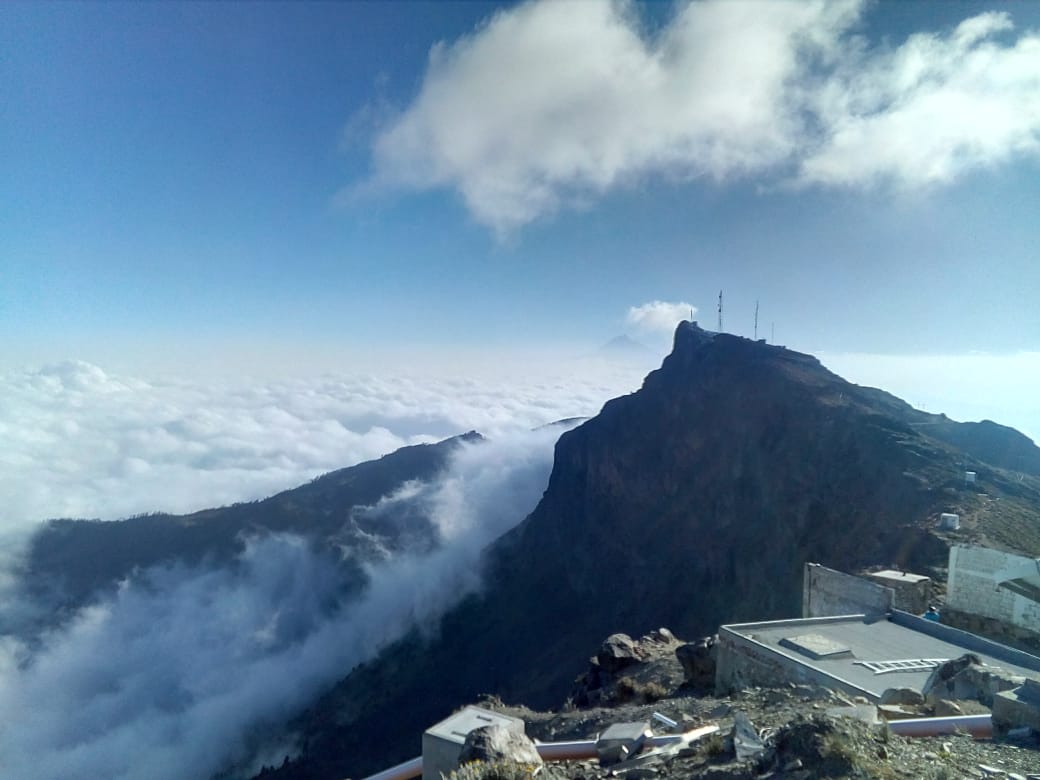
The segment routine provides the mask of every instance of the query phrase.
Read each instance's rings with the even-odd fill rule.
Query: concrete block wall
[[[894,604],[895,594],[892,589],[859,577],[834,570],[815,563],[807,563],[804,568],[802,618],[858,614],[883,614],[891,610]]]
[[[871,693],[852,684],[834,678],[804,663],[797,663],[772,648],[742,636],[722,626],[719,633],[717,649],[715,692],[720,696],[751,687],[775,687],[786,682],[821,686],[834,690],[840,690],[852,696],[874,697]]]
[[[987,548],[963,546],[955,546],[950,549],[949,568],[946,603],[951,609],[995,619],[1017,627],[1040,633],[1040,604],[996,586],[1002,571],[1031,561],[1032,559]]]
[[[1015,626],[998,619],[960,611],[945,605],[941,611],[943,624],[974,634],[988,638],[1000,643],[1040,657],[1040,633],[1019,626]]]

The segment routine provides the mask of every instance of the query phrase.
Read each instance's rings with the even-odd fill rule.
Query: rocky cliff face
[[[808,559],[844,570],[880,563],[918,569],[943,564],[947,546],[930,531],[936,513],[975,499],[960,497],[965,454],[925,432],[934,420],[886,393],[849,384],[806,355],[682,323],[677,330],[673,352],[637,393],[608,402],[599,415],[559,438],[549,485],[534,513],[490,549],[485,591],[448,614],[434,640],[414,636],[355,672],[294,726],[302,736],[303,755],[272,776],[283,778],[360,776],[417,753],[420,732],[459,704],[487,691],[534,706],[559,705],[596,638],[620,629],[636,636],[664,624],[689,637],[714,632],[721,622],[798,616],[802,566]],[[998,490],[1013,480],[980,461],[980,489]],[[1040,528],[1040,494],[1035,480],[1025,486],[1028,521]]]
[[[918,567],[941,561],[944,547],[927,532],[928,517],[943,501],[939,487],[957,472],[952,451],[919,435],[910,424],[880,408],[874,397],[827,371],[812,357],[686,324],[678,329],[674,351],[638,393],[609,402],[599,416],[560,438],[552,477],[542,503],[497,551],[494,594],[508,604],[524,601],[552,605],[537,622],[537,630],[547,637],[599,635],[618,625],[641,634],[658,625],[673,625],[686,636],[713,632],[720,622],[798,615],[802,567],[807,559],[850,570],[873,562]],[[540,678],[506,686],[506,691],[543,702],[563,679]],[[557,640],[560,652],[580,656],[578,641]],[[561,615],[579,631],[560,632]]]

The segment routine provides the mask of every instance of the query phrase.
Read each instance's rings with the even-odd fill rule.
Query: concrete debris
[[[925,684],[922,691],[928,702],[934,705],[941,700],[974,700],[992,708],[995,695],[999,692],[1015,688],[1026,682],[1024,677],[1013,675],[1000,668],[984,665],[978,657],[972,654],[965,654],[959,658],[946,662],[935,669]]]
[[[600,736],[596,742],[596,749],[600,764],[605,766],[618,763],[625,760],[639,752],[645,741],[651,734],[649,722],[640,722],[616,723],[606,729]]]
[[[745,713],[739,711],[734,714],[734,724],[732,734],[733,745],[738,761],[757,757],[764,753],[766,747],[763,741],[759,736],[752,723]]]
[[[659,749],[654,749],[646,751],[611,766],[611,775],[617,775],[626,774],[632,770],[648,768],[652,764],[658,763],[673,753]]]
[[[998,734],[1009,734],[1013,730],[1024,728],[1040,733],[1040,684],[1033,680],[1028,680],[1021,686],[1010,690],[997,692],[993,698],[992,713],[994,728]]]

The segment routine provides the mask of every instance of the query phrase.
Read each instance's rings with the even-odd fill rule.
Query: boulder
[[[681,645],[675,649],[675,654],[683,670],[685,683],[697,689],[710,689],[714,688],[715,678],[717,647],[717,636],[708,636],[694,642]]]
[[[599,666],[604,670],[611,673],[616,672],[640,661],[643,656],[634,640],[626,634],[617,633],[608,637],[601,646],[596,656]]]
[[[679,641],[671,631],[665,627],[661,627],[644,636],[641,641],[648,641],[663,644],[672,644]]]
[[[877,707],[878,714],[887,721],[915,718],[920,717],[920,713],[916,711],[904,708],[903,706],[892,704],[879,704]]]
[[[998,667],[985,666],[978,657],[972,654],[965,655],[942,664],[933,671],[922,691],[927,701],[933,705],[940,700],[975,700],[991,708],[995,696],[998,692],[1012,689],[1023,684],[1025,678],[1014,675]]]
[[[460,766],[471,761],[493,762],[507,760],[520,764],[537,767],[543,763],[533,742],[525,735],[498,725],[489,725],[471,731],[467,736],[459,756],[458,762]]]
[[[925,704],[925,698],[921,692],[913,688],[902,687],[886,689],[881,695],[879,703],[883,705],[905,705],[917,706]]]

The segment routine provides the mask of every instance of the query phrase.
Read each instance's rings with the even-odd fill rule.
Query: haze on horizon
[[[0,322],[6,337],[0,356],[0,423],[9,443],[0,465],[10,523],[68,513],[102,516],[243,500],[410,443],[457,433],[455,425],[507,431],[596,410],[610,396],[631,390],[666,351],[671,330],[694,307],[703,326],[714,329],[716,295],[725,290],[725,330],[751,337],[756,301],[760,306],[758,336],[813,354],[852,381],[882,387],[929,411],[1011,424],[1038,440],[1040,241],[1040,5],[991,3],[739,2],[623,2],[236,4],[5,3],[0,9],[0,148],[5,174],[0,185]],[[586,359],[621,332],[650,345],[652,360],[615,366]]]

